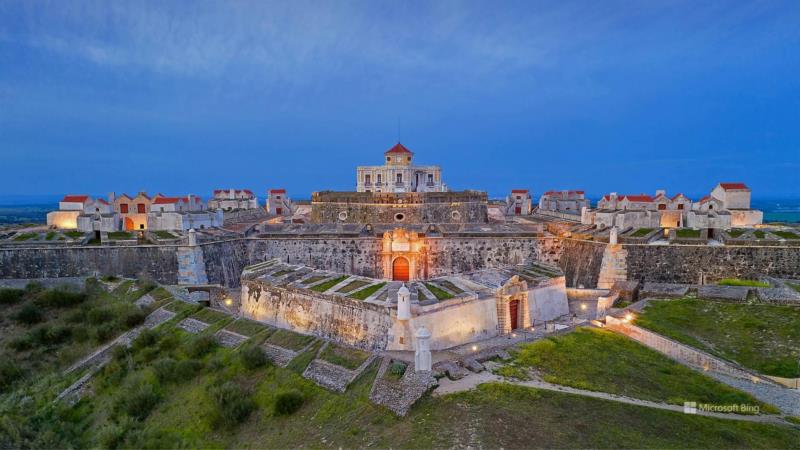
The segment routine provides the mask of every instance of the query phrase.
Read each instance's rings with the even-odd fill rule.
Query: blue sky
[[[584,189],[591,194],[652,192],[658,188],[700,196],[718,181],[745,181],[757,196],[796,196],[800,166],[800,2],[642,1],[467,2],[299,1],[268,2],[20,1],[2,0],[0,6],[0,195],[127,192],[141,190],[208,195],[213,188],[244,187],[260,191],[285,186],[295,198],[307,198],[314,189],[353,190],[356,164],[381,164],[383,154],[398,138],[416,154],[418,162],[442,165],[444,180],[454,189],[476,188],[499,197],[512,188],[529,187],[537,195],[547,189]]]

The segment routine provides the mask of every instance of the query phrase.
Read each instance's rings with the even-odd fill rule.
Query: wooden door
[[[519,308],[519,300],[513,300],[509,302],[510,316],[510,326],[512,330],[519,328],[518,321],[519,316],[518,312]]]
[[[522,210],[521,207],[517,206],[515,209],[515,214],[517,215],[521,215]]]
[[[393,280],[400,281],[409,281],[409,263],[407,259],[403,257],[399,257],[394,260],[393,265]]]

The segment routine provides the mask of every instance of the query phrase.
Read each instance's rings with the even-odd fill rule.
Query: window
[[[141,214],[144,214],[146,211],[145,204],[143,203],[138,203],[137,206],[137,212]]]
[[[403,181],[402,177],[402,173],[398,173],[397,175],[396,173],[397,183],[402,183]]]
[[[390,162],[391,162],[391,157],[387,157],[387,163]]]
[[[404,220],[405,218],[404,214],[402,213],[397,213],[394,217],[396,221],[400,222]]]
[[[410,162],[411,161],[411,157],[409,157],[411,156],[407,157],[407,161]]]
[[[160,212],[164,212],[164,208],[162,205],[160,208]]]
[[[139,227],[140,229],[144,229],[144,224],[140,224]]]
[[[678,210],[683,210],[684,208],[684,204],[679,204],[678,206]]]
[[[370,183],[371,185],[371,175],[367,174],[366,176],[365,174],[365,184],[369,185]]]
[[[380,185],[382,181],[382,176],[381,174],[377,174],[377,184]]]
[[[434,181],[433,174],[428,174],[428,182],[429,184],[433,184]]]
[[[96,207],[95,210],[97,212],[99,212],[99,208]]]
[[[709,204],[709,205],[708,209],[711,210],[713,209],[713,204]]]
[[[658,210],[666,210],[666,206],[668,205],[664,204],[658,204]]]
[[[123,214],[127,214],[128,212],[128,207],[129,205],[125,203],[121,203],[123,204],[120,204],[120,212]]]

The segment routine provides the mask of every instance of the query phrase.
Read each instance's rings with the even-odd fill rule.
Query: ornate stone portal
[[[531,327],[531,323],[528,305],[528,293],[527,282],[514,275],[498,290],[497,296],[498,329],[500,334],[507,334],[511,332],[515,329],[523,329]]]
[[[406,281],[411,281],[420,278],[420,270],[425,268],[420,266],[424,260],[425,247],[423,238],[420,238],[416,232],[409,232],[402,228],[397,228],[393,230],[385,232],[383,236],[383,242],[381,255],[383,270],[383,278],[391,280]]]

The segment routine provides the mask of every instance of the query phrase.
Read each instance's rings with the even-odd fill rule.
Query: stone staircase
[[[600,289],[611,289],[616,281],[625,281],[627,278],[627,251],[619,244],[608,244],[604,250],[597,286]]]

